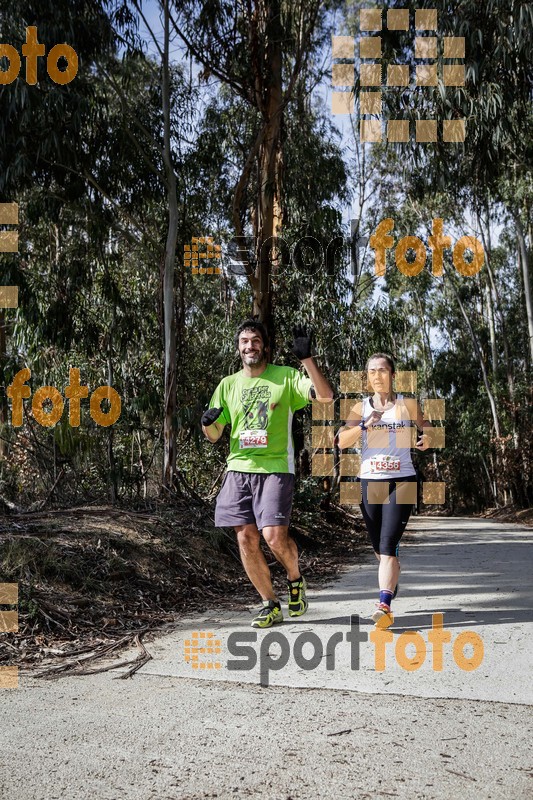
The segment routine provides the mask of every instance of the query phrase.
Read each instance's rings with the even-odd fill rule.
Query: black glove
[[[223,407],[218,408],[211,408],[204,412],[202,416],[201,421],[202,426],[207,427],[214,423],[218,418],[223,411]]]
[[[311,348],[313,335],[312,330],[308,332],[306,328],[300,325],[293,328],[293,333],[294,341],[291,349],[294,354],[299,360],[303,360],[312,357]]]

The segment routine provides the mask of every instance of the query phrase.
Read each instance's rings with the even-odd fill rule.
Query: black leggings
[[[362,503],[360,507],[374,551],[378,554],[393,556],[398,556],[399,544],[412,510],[412,504],[396,503],[397,484],[417,481],[417,476],[413,475],[396,480],[373,480],[361,479],[362,493]],[[377,484],[388,484],[388,503],[376,502],[376,498],[370,497],[374,502],[369,502],[368,495],[368,485]],[[383,500],[380,494],[379,500]]]

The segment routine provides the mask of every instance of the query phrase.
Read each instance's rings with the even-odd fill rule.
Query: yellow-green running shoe
[[[252,621],[251,626],[255,628],[268,628],[283,622],[283,616],[279,602],[271,601],[263,601],[263,607],[257,616]]]
[[[299,580],[293,581],[288,581],[288,586],[289,594],[288,603],[289,615],[292,617],[303,615],[307,610],[308,606],[308,602],[306,596],[306,580],[301,576]]]

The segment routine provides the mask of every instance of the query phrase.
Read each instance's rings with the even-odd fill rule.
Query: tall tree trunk
[[[496,437],[500,438],[500,424],[495,399],[491,389],[486,367],[483,358],[483,354],[476,335],[457,290],[452,279],[450,277],[450,284],[467,327],[473,346],[475,352],[479,362],[485,388],[489,400],[495,431]]]
[[[487,318],[489,330],[491,348],[492,368],[493,375],[496,375],[498,363],[494,316],[494,308],[490,284],[485,282],[485,293],[487,308]]]
[[[117,502],[118,491],[116,467],[116,463],[114,453],[114,429],[112,425],[108,429],[108,440],[107,445],[108,453],[109,475],[109,486],[110,500],[113,505]],[[112,349],[113,331],[115,327],[115,312],[113,309],[113,323],[108,338],[108,346],[107,361],[108,373],[107,378],[108,382],[108,386],[113,386],[114,380],[114,376],[112,356]]]
[[[6,344],[6,325],[5,310],[0,308],[0,380],[3,390],[0,395],[0,429],[3,438],[0,441],[0,459],[6,458],[8,454],[8,444],[5,440],[5,427],[8,422],[8,405],[6,391],[6,379],[5,368],[7,359]]]
[[[487,476],[487,479],[492,498],[496,506],[498,506],[497,488],[495,483],[492,478],[490,472],[483,454],[480,454],[480,457]]]
[[[501,328],[501,341],[508,384],[510,401],[514,404],[514,396],[515,392],[514,381],[514,375],[508,345],[508,339],[506,329],[505,316],[503,312],[503,307],[492,267],[492,249],[490,231],[490,216],[489,203],[487,198],[486,204],[487,236],[485,236],[484,228],[481,221],[481,217],[479,213],[477,215],[478,221],[486,256],[486,264],[493,298],[495,302],[493,306]]]
[[[269,240],[273,242],[275,237],[280,236],[281,224],[281,126],[283,102],[282,81],[282,32],[279,0],[273,0],[265,5],[266,20],[265,27],[267,67],[265,71],[269,78],[269,84],[265,87],[266,95],[265,111],[266,119],[266,131],[259,149],[258,163],[259,188],[256,221],[256,242],[257,264],[255,276],[258,290],[254,292],[253,311],[272,334],[271,256],[271,248],[263,245]]]
[[[488,314],[488,320],[491,348],[493,377],[496,377],[498,362],[495,321],[494,304],[492,289],[489,275],[489,281],[485,284],[486,288],[486,294]],[[486,204],[487,224],[487,237],[489,260],[492,260],[492,241],[490,223],[490,208],[488,203]],[[482,276],[478,274],[478,278],[482,279]]]
[[[430,369],[433,373],[433,363],[429,333],[426,326],[426,316],[418,293],[415,289],[414,297],[418,313],[418,321],[422,334],[421,338],[424,375],[424,379],[426,391],[429,387]],[[436,389],[433,381],[433,388],[434,396],[436,396]]]
[[[529,348],[531,363],[533,363],[533,307],[529,274],[529,260],[524,231],[520,218],[518,214],[513,214],[516,227],[517,239],[522,272],[526,310],[528,328]]]
[[[178,210],[176,176],[172,162],[171,147],[169,50],[170,39],[169,30],[169,0],[164,0],[163,6],[164,16],[164,51],[162,65],[162,101],[164,136],[163,151],[169,212],[166,244],[165,248],[163,282],[164,350],[164,421],[163,425],[164,445],[162,485],[168,489],[173,488],[176,457],[174,421],[176,409],[176,321],[174,291],[174,276],[178,221]]]

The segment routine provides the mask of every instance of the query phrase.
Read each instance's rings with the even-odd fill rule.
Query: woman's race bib
[[[370,472],[373,474],[377,474],[387,472],[399,472],[401,469],[401,462],[399,458],[383,455],[370,458]]]

